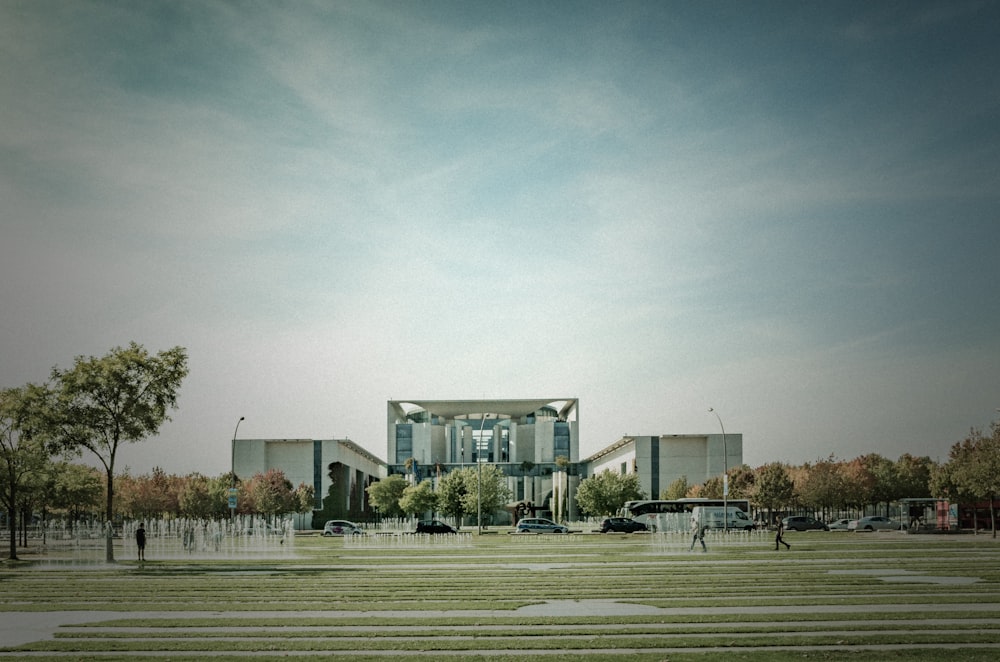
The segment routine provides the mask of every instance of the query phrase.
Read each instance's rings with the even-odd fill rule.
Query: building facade
[[[246,480],[254,475],[272,469],[280,469],[294,487],[302,483],[313,486],[315,493],[315,510],[323,514],[316,519],[368,519],[372,513],[369,507],[365,488],[386,475],[386,465],[382,460],[350,440],[268,439],[235,439],[232,454],[233,470],[240,479]],[[322,528],[323,522],[304,523],[304,528]]]
[[[684,478],[691,484],[701,484],[710,478],[722,475],[726,470],[741,466],[743,462],[742,443],[742,433],[728,434],[657,435],[625,436],[586,459],[586,476],[593,476],[607,470],[620,474],[638,474],[641,488],[649,498],[655,499],[676,480]]]
[[[453,470],[475,465],[479,462],[497,465],[506,475],[514,502],[530,502],[536,514],[574,519],[576,515],[575,499],[571,498],[579,481],[579,411],[577,398],[543,398],[539,399],[469,400],[394,400],[387,403],[388,472],[412,475],[415,480],[436,477]],[[563,511],[553,504],[553,492],[570,495]]]
[[[690,484],[700,484],[742,464],[742,434],[714,434],[625,436],[584,460],[579,453],[579,401],[575,398],[484,400],[393,400],[387,402],[387,462],[349,440],[267,439],[234,439],[233,470],[243,480],[272,468],[281,469],[294,486],[304,482],[315,487],[316,511],[312,524],[319,529],[327,519],[372,520],[375,514],[368,504],[366,487],[389,474],[404,474],[416,482],[428,478],[436,481],[449,472],[481,463],[496,465],[505,475],[514,503],[530,503],[532,514],[571,521],[579,518],[575,495],[581,480],[608,470],[621,474],[637,473],[641,488],[650,498],[657,498],[674,481],[685,476]],[[493,522],[506,523],[503,512]]]

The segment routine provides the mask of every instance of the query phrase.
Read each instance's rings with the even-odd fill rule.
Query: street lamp
[[[724,535],[728,530],[728,453],[725,429],[720,416],[711,406],[708,411],[715,415],[719,423],[722,430],[723,437],[724,457],[723,497],[724,507]]]
[[[234,467],[235,469],[235,443],[238,430],[240,423],[246,418],[242,415],[238,420],[235,427],[231,445],[231,486],[229,496],[229,505],[231,512],[231,519],[234,519],[236,506],[236,477]]]
[[[481,491],[482,487],[481,475],[482,461],[481,452],[483,441],[483,435],[485,423],[488,414],[483,413],[479,437],[476,444],[477,450],[476,456],[477,464],[477,520],[478,534],[482,535],[482,525],[481,521],[482,515],[482,495]]]

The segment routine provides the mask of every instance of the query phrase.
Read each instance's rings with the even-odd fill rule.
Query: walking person
[[[786,549],[790,549],[790,544],[784,541],[783,536],[784,529],[783,522],[780,518],[775,518],[776,525],[775,550],[777,551],[779,548],[779,544],[785,544]]]
[[[145,561],[144,553],[146,542],[146,531],[144,527],[144,523],[140,523],[135,533],[135,537],[138,553],[138,561]]]
[[[700,542],[703,552],[707,552],[707,549],[704,540],[705,527],[702,526],[696,517],[691,517],[691,530],[693,535],[691,545],[689,551],[693,551],[696,542]]]

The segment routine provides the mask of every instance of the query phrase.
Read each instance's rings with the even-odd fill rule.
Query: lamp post
[[[728,453],[725,429],[720,416],[711,406],[708,411],[714,414],[719,422],[723,437],[724,463],[723,490],[724,516],[724,534],[728,532]]]
[[[231,520],[235,519],[236,501],[236,488],[235,461],[235,443],[238,430],[240,423],[246,418],[242,415],[238,420],[235,427],[231,445],[231,485],[229,493],[229,505],[231,513]]]
[[[478,534],[482,535],[482,525],[481,521],[482,513],[482,489],[481,470],[482,464],[481,449],[483,441],[483,435],[485,423],[488,414],[483,413],[479,437],[477,441],[477,451],[476,455],[477,465],[477,520]]]

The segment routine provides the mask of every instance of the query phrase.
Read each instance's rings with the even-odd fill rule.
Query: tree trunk
[[[115,563],[113,545],[113,463],[108,465],[107,470],[107,490],[106,513],[105,531],[106,545],[106,563]]]
[[[996,516],[994,508],[995,495],[990,495],[990,516],[992,532],[992,536],[994,539],[997,537]]]
[[[16,490],[14,482],[10,481],[9,490],[8,494],[11,506],[7,509],[9,536],[9,560],[18,560],[16,550],[16,508],[12,505],[16,503]]]
[[[25,507],[21,509],[20,526],[19,537],[21,546],[26,548],[28,544],[27,526],[30,519],[30,512],[28,508]]]

